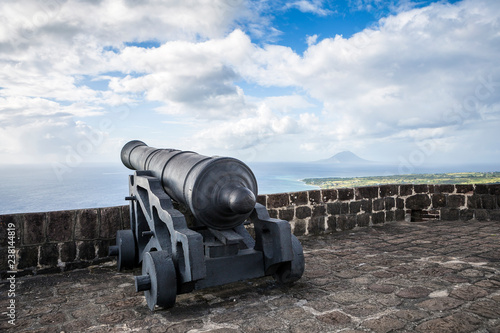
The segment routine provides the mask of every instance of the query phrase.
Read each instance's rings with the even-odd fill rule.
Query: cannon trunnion
[[[190,152],[168,149],[153,148],[140,141],[131,141],[124,146],[120,157],[125,166],[136,171],[129,177],[130,201],[131,229],[117,231],[116,246],[110,246],[110,255],[117,255],[117,269],[132,268],[142,263],[142,274],[135,277],[136,292],[144,291],[149,309],[154,310],[155,306],[168,307],[174,306],[177,294],[247,279],[271,275],[280,283],[292,283],[301,278],[304,270],[304,258],[301,244],[292,233],[288,221],[270,218],[265,207],[256,203],[257,183],[251,170],[239,160],[225,157],[209,157]],[[255,231],[255,240],[246,230],[244,223],[252,223]]]

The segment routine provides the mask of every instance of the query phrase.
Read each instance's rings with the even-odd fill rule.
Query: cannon
[[[196,290],[264,276],[272,276],[281,284],[291,284],[300,279],[304,271],[304,259],[302,246],[291,230],[287,221],[270,218],[266,208],[257,202],[257,182],[250,168],[239,160],[227,157],[209,157],[192,152],[173,149],[158,149],[148,146],[142,141],[135,140],[128,142],[121,150],[121,160],[126,167],[135,171],[129,178],[129,195],[125,198],[130,201],[130,229],[116,231],[116,245],[110,246],[109,254],[117,257],[118,270],[128,269],[142,265],[142,273],[135,277],[135,292],[144,292],[148,307],[153,311],[156,306],[167,308],[174,306],[178,294],[186,293]],[[253,238],[245,226],[253,224],[254,234]]]

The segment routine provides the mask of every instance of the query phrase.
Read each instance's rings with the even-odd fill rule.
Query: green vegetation
[[[461,173],[427,174],[393,175],[389,176],[358,177],[348,178],[313,178],[303,179],[302,181],[309,185],[314,185],[324,189],[344,187],[353,187],[377,185],[390,184],[475,184],[500,183],[500,172],[464,172]]]

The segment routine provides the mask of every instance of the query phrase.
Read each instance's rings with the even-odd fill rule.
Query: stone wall
[[[294,234],[299,236],[347,230],[395,221],[455,220],[470,221],[500,220],[500,183],[490,185],[387,185],[351,188],[345,188],[262,195],[258,197],[258,202],[267,207],[271,217],[282,219],[290,222]],[[15,245],[16,265],[14,269],[19,275],[58,272],[100,263],[111,259],[107,256],[109,245],[113,245],[116,231],[129,227],[129,213],[128,206],[23,214],[0,215],[0,272],[4,277],[9,268],[8,228],[9,224],[15,225]]]
[[[115,242],[116,231],[125,228],[129,228],[129,206],[120,206],[115,207],[88,209],[4,215],[0,215],[0,273],[4,276],[11,268],[8,261],[9,250],[8,245],[13,239],[8,237],[9,225],[14,223],[15,229],[16,266],[14,270],[20,275],[58,272],[87,266],[109,260],[107,248]]]
[[[328,232],[333,232],[347,230],[357,227],[365,227],[388,222],[405,220],[414,222],[430,220],[465,221],[475,220],[479,221],[492,220],[500,221],[500,184],[482,185],[425,185],[386,185],[351,188],[345,188],[274,194],[259,196],[259,202],[265,205],[268,209],[271,217],[287,220],[291,223],[293,233],[298,236]]]

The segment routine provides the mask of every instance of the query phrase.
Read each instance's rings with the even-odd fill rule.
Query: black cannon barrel
[[[171,149],[159,149],[147,146],[143,141],[134,140],[129,142],[122,148],[121,157],[123,164],[130,169],[137,170],[150,170],[161,182],[164,190],[172,199],[183,204],[189,208],[197,220],[206,226],[216,229],[231,229],[243,223],[249,216],[256,204],[257,184],[254,174],[247,165],[237,159],[226,157],[210,157],[201,155],[194,152]]]

